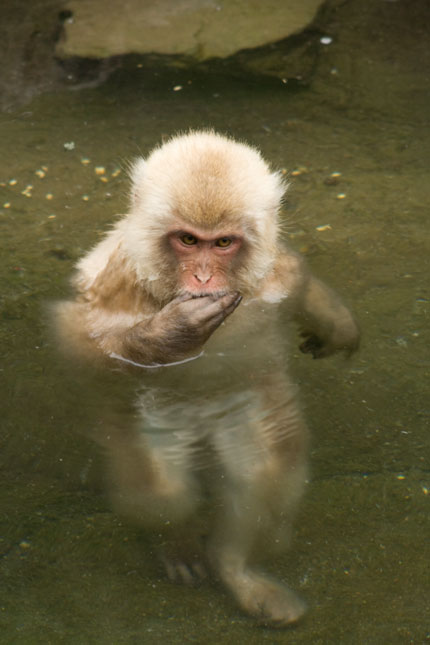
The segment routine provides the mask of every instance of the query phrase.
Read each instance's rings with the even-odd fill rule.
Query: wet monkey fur
[[[206,564],[224,584],[244,610],[266,624],[280,627],[296,621],[305,611],[304,603],[283,583],[263,573],[259,567],[260,557],[284,549],[306,476],[307,431],[299,409],[296,390],[287,375],[288,334],[281,320],[296,320],[304,340],[300,349],[318,359],[342,350],[348,354],[357,348],[360,336],[354,318],[336,294],[310,273],[303,259],[279,239],[278,210],[286,187],[279,173],[272,172],[257,150],[209,130],[174,137],[134,164],[131,174],[132,190],[130,210],[92,251],[79,261],[74,279],[75,299],[56,304],[55,323],[64,348],[105,369],[122,367],[136,373],[141,386],[136,396],[136,412],[128,424],[120,422],[107,449],[111,472],[111,497],[117,509],[162,533],[167,525],[173,546],[162,553],[169,577],[187,582],[202,575]],[[204,545],[191,544],[192,527],[209,495],[215,517]]]

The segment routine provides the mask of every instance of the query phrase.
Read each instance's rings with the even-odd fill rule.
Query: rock
[[[244,49],[253,48],[278,41],[301,31],[313,21],[319,7],[323,4],[322,0],[223,0],[108,0],[69,0],[63,9],[71,16],[65,21],[63,35],[57,46],[56,53],[59,57],[104,58],[132,53],[139,54],[151,53],[186,56],[199,61],[217,57],[224,58]]]

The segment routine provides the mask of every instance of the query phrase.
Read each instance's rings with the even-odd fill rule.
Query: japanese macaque
[[[283,583],[261,572],[257,563],[264,555],[284,549],[306,477],[307,433],[299,408],[296,389],[286,374],[287,331],[281,321],[297,320],[303,339],[300,349],[318,359],[340,350],[350,354],[358,347],[359,331],[350,312],[330,289],[311,275],[302,258],[280,241],[278,212],[286,186],[280,173],[271,171],[257,150],[207,130],[175,137],[132,166],[132,193],[130,210],[104,239],[78,263],[75,279],[76,299],[56,305],[56,323],[63,345],[76,355],[115,369],[118,380],[122,378],[120,366],[137,374],[139,385],[135,410],[129,425],[122,420],[106,439],[111,470],[112,498],[117,508],[151,527],[173,547],[165,548],[162,555],[170,578],[187,582],[202,576],[206,566],[223,582],[244,610],[268,625],[283,626],[298,620],[305,610],[304,602]],[[192,532],[209,501],[214,516],[203,546],[198,530]]]

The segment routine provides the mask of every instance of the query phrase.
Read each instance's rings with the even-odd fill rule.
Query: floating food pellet
[[[281,171],[282,174],[285,175],[287,174],[287,170],[286,168],[282,168]]]
[[[23,194],[25,196],[29,198],[32,196],[31,192],[33,188],[33,185],[30,184],[26,186],[26,188],[20,193]]]
[[[405,475],[401,474],[400,474],[395,477],[399,480],[403,480],[405,479]]]
[[[332,43],[333,40],[332,37],[328,36],[324,36],[320,38],[320,43],[324,45],[328,45]]]
[[[83,195],[82,198],[83,201],[87,201],[89,200],[89,196],[87,195]]]
[[[346,194],[344,193],[340,193],[335,197],[339,200],[342,200],[346,198]]]
[[[10,202],[6,202],[3,204],[3,208],[10,208],[11,204]]]
[[[47,193],[45,196],[46,199],[48,200],[52,200],[53,198],[53,194],[51,193]]]
[[[40,178],[44,178],[46,176],[46,172],[44,170],[40,169],[39,169],[35,171],[35,174]]]
[[[9,183],[10,186],[13,186],[17,184],[17,180],[15,179],[10,179],[8,183]]]
[[[331,177],[337,178],[341,176],[341,173],[337,171],[335,171],[331,173]]]
[[[90,163],[90,159],[85,157],[81,158],[81,164],[86,165],[88,165]]]
[[[102,166],[97,166],[94,168],[94,172],[98,175],[102,175],[105,174],[106,171],[104,167]]]
[[[173,87],[173,91],[179,91],[183,89],[183,86],[179,85],[177,85]]]
[[[48,216],[48,219],[55,219],[56,217],[56,215],[54,214],[52,214]]]
[[[72,140],[71,142],[65,142],[63,145],[64,149],[70,151],[74,150],[75,148],[75,144]]]
[[[43,171],[47,172],[48,171],[48,167],[46,165],[42,165],[41,167]]]
[[[99,180],[105,183],[107,183],[109,181],[107,177],[106,176],[102,176],[98,178],[101,179]]]
[[[294,169],[291,173],[292,176],[298,176],[302,174],[305,174],[309,172],[307,167],[303,166],[299,166],[298,168]]]
[[[424,495],[428,495],[429,491],[429,490],[426,486],[422,486],[422,490],[424,494]]]
[[[331,225],[327,224],[325,225],[321,225],[316,227],[316,230],[320,232],[323,231],[330,230],[332,229]]]
[[[19,543],[19,547],[23,549],[27,549],[30,548],[31,545],[30,542],[24,540]]]
[[[121,173],[121,169],[118,168],[114,170],[111,174],[111,176],[115,178],[116,177]]]

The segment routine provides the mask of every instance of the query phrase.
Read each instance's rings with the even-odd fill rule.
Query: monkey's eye
[[[232,239],[228,237],[221,237],[223,238],[219,238],[216,242],[216,246],[223,248],[225,248],[231,245],[232,241]]]
[[[181,239],[182,243],[188,246],[195,245],[197,242],[197,238],[191,234],[186,234],[188,233],[184,234],[183,234],[180,239]]]

